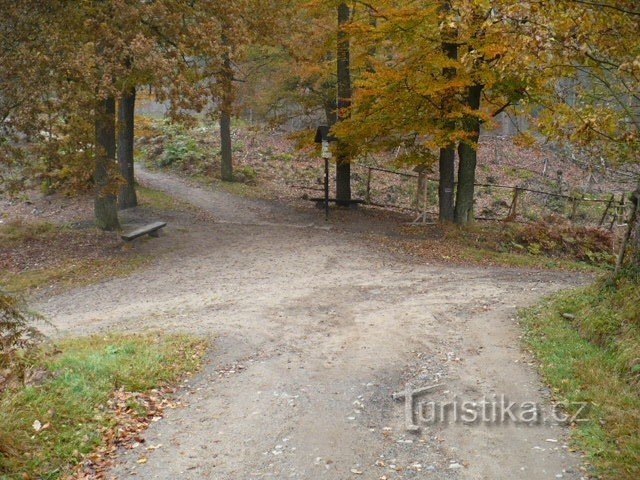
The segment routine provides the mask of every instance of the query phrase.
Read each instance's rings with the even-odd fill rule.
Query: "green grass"
[[[476,248],[462,247],[459,252],[459,257],[467,261],[482,263],[490,262],[496,265],[511,267],[515,267],[541,269],[550,269],[569,270],[591,272],[602,272],[604,267],[580,261],[560,258],[554,258],[543,255],[536,255],[524,253],[501,252],[484,248]]]
[[[150,334],[95,336],[62,340],[51,346],[43,347],[29,362],[33,368],[45,369],[53,375],[42,384],[6,391],[0,397],[0,479],[37,478],[49,479],[58,478],[68,471],[74,463],[103,443],[103,435],[117,424],[117,417],[107,404],[113,392],[118,389],[134,392],[148,392],[152,389],[172,384],[188,373],[197,370],[202,360],[205,346],[202,340],[182,335],[164,335]],[[36,420],[43,425],[49,424],[48,428],[35,432],[33,425]],[[132,404],[133,409],[145,416],[144,405]]]
[[[621,480],[640,479],[640,284],[637,278],[621,277],[615,286],[611,281],[601,281],[592,286],[560,294],[541,305],[524,311],[521,318],[527,332],[525,340],[539,359],[542,373],[553,389],[558,400],[569,402],[568,410],[572,411],[571,402],[589,402],[588,422],[577,424],[573,431],[573,438],[577,447],[585,452],[602,478]],[[567,319],[561,314],[571,314],[574,319]]]

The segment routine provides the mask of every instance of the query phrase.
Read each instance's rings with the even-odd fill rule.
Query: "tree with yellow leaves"
[[[509,47],[509,28],[497,14],[495,2],[475,0],[424,0],[416,2],[381,1],[367,4],[376,17],[376,22],[354,22],[351,28],[357,42],[376,47],[375,56],[367,61],[372,67],[357,80],[352,118],[336,129],[339,133],[366,149],[386,149],[400,145],[406,148],[405,162],[416,164],[432,163],[439,159],[441,184],[440,193],[441,219],[466,224],[472,221],[477,148],[480,126],[521,98],[530,80],[527,67]],[[459,158],[455,210],[452,216],[453,176],[453,149],[456,144]]]

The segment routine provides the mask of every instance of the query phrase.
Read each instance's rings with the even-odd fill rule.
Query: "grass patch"
[[[45,237],[50,237],[56,234],[61,228],[49,222],[25,222],[21,220],[15,220],[4,224],[0,225],[0,242],[4,244],[13,244],[38,239]]]
[[[139,254],[132,256],[113,258],[75,259],[69,262],[48,268],[24,270],[18,273],[0,272],[0,283],[11,292],[19,294],[27,294],[40,288],[53,287],[64,289],[91,284],[105,279],[128,275],[150,261],[150,257]]]
[[[484,248],[471,248],[467,246],[461,248],[458,254],[461,259],[470,261],[476,263],[488,263],[496,265],[515,267],[541,269],[549,269],[570,270],[590,272],[602,272],[602,267],[584,262],[575,260],[557,258],[553,258],[543,255],[535,255],[524,253],[501,252]]]
[[[229,193],[246,198],[255,199],[269,199],[268,193],[262,188],[258,186],[245,183],[238,181],[231,182],[215,181],[215,186]]]
[[[148,206],[157,209],[166,211],[185,210],[194,210],[198,208],[191,204],[178,199],[162,191],[140,185],[138,185],[136,191],[138,196],[139,202],[141,206]]]
[[[118,419],[115,411],[108,406],[114,392],[119,389],[131,392],[146,392],[173,384],[183,376],[198,369],[205,351],[205,344],[202,340],[182,335],[162,336],[158,334],[95,336],[63,340],[39,349],[29,361],[31,369],[46,371],[50,377],[41,384],[5,391],[0,397],[0,479],[34,478],[51,479],[58,478],[69,472],[72,466],[104,442],[105,435],[117,425]],[[130,408],[143,418],[147,413],[143,404],[137,403],[133,396]]]
[[[593,286],[559,294],[541,305],[524,311],[520,317],[527,331],[526,341],[539,359],[542,373],[555,392],[558,400],[570,402],[589,402],[588,422],[578,423],[573,431],[573,438],[577,447],[586,452],[597,471],[604,479],[629,480],[640,478],[640,283],[637,278],[623,277],[615,285],[611,282],[601,281]]]

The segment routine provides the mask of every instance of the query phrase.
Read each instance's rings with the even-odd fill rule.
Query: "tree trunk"
[[[337,97],[338,121],[343,118],[347,117],[349,114],[347,110],[350,106],[352,93],[351,88],[350,63],[350,43],[348,34],[344,31],[343,27],[350,20],[350,10],[346,3],[341,3],[338,7],[338,25],[339,29],[338,33],[337,50]],[[336,174],[336,199],[338,205],[349,205],[348,201],[351,200],[350,169],[350,158],[348,146],[339,139],[337,145]]]
[[[134,86],[130,90],[123,94],[119,102],[118,115],[118,128],[117,157],[121,176],[122,176],[126,184],[120,185],[118,196],[118,205],[120,209],[132,208],[137,206],[137,199],[135,187],[134,168],[134,118],[136,91]]]
[[[231,117],[229,112],[222,109],[220,117],[221,156],[221,177],[223,181],[233,181],[232,143],[231,138]]]
[[[440,149],[439,158],[439,220],[442,222],[453,222],[455,217],[454,206],[455,162],[455,145],[451,144]],[[442,42],[442,50],[449,59],[457,59],[458,53],[458,47],[456,43]],[[455,68],[447,67],[443,69],[443,76],[449,79],[455,76],[456,72]],[[445,116],[448,111],[448,103],[449,99],[446,95],[442,103],[442,112]],[[444,128],[450,132],[455,129],[455,122],[446,122]],[[450,8],[447,2],[443,8]],[[454,31],[452,35],[457,35]]]
[[[455,216],[455,222],[460,225],[465,225],[473,221],[474,190],[476,163],[477,161],[477,142],[479,138],[480,130],[480,122],[478,117],[469,115],[463,121],[463,127],[466,133],[466,139],[460,142],[458,149],[459,160],[458,177],[458,182],[456,195]],[[475,85],[468,88],[467,97],[467,107],[471,110],[475,111],[479,109],[480,105],[481,95],[483,89],[483,85]]]
[[[232,151],[231,128],[231,114],[233,102],[233,96],[232,87],[233,75],[229,53],[225,51],[224,56],[224,62],[222,76],[222,97],[220,111],[220,129],[221,151],[221,177],[223,181],[233,181],[233,166]],[[223,44],[227,44],[226,39],[223,38]]]
[[[635,234],[635,239],[634,254],[633,261],[636,268],[640,268],[640,219],[636,218],[634,236]],[[636,203],[640,202],[640,187],[635,193]],[[636,211],[640,207],[637,203],[636,207]]]
[[[120,228],[117,211],[117,199],[115,191],[114,182],[110,181],[110,171],[115,165],[116,148],[115,109],[115,100],[112,96],[97,102],[95,114],[95,162],[94,171],[95,193],[94,210],[96,226],[104,230],[116,230]]]

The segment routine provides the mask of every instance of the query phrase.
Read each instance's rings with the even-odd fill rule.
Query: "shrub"
[[[156,161],[158,166],[165,167],[186,161],[191,161],[200,158],[201,152],[199,147],[195,139],[187,135],[180,134],[169,139],[165,144],[163,153]]]
[[[239,169],[237,169],[234,175],[236,181],[249,184],[255,183],[256,177],[257,179],[257,174],[256,170],[252,167],[247,165]]]
[[[31,349],[42,337],[42,333],[32,325],[36,320],[40,319],[39,315],[27,310],[21,300],[0,288],[0,391],[7,379],[20,375],[20,367],[16,361],[18,357],[18,352]]]
[[[579,260],[594,263],[610,262],[613,258],[612,251],[613,240],[611,232],[595,227],[576,226],[559,217],[548,217],[547,219],[529,224],[511,231],[511,242],[526,248],[530,252],[536,254],[545,253],[549,255],[562,256],[569,255]]]

